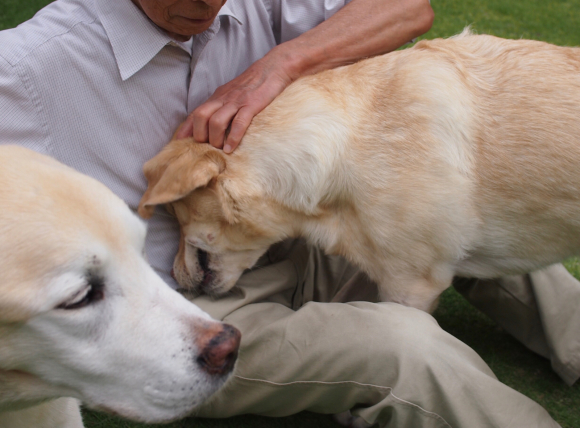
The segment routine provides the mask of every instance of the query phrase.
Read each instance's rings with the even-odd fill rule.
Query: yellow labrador
[[[341,254],[367,272],[380,286],[380,298],[430,311],[455,275],[486,278],[532,271],[580,252],[580,49],[559,47],[538,41],[504,39],[465,32],[453,38],[419,42],[413,47],[298,80],[254,119],[238,150],[230,155],[190,140],[173,141],[143,168],[150,185],[140,203],[140,215],[148,217],[156,204],[167,204],[182,226],[181,246],[174,265],[176,277],[183,287],[200,287],[209,293],[223,293],[232,287],[244,269],[251,267],[270,245],[287,237],[303,236],[332,254]]]
[[[228,377],[234,363],[239,343],[239,332],[232,327],[215,321],[164,283],[147,263],[143,254],[145,226],[126,205],[103,185],[47,157],[19,147],[0,146],[0,273],[0,427],[5,428],[80,428],[82,424],[77,399],[85,402],[87,406],[145,422],[163,422],[184,416],[218,389]]]

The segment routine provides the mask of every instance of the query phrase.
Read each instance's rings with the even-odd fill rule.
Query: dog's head
[[[261,193],[258,185],[249,177],[243,161],[231,162],[231,158],[239,154],[226,155],[207,144],[200,144],[190,139],[172,141],[155,157],[145,164],[144,172],[148,182],[148,188],[139,205],[139,214],[147,219],[152,215],[156,205],[162,204],[178,219],[181,229],[181,236],[179,250],[174,263],[174,276],[183,288],[200,289],[206,293],[217,295],[225,293],[233,287],[245,269],[251,268],[270,245],[281,240],[290,233],[287,226],[290,222],[284,220],[283,208]]]
[[[0,151],[0,199],[3,208],[0,212],[0,359],[0,411],[34,404],[39,401],[58,396],[74,396],[91,407],[108,411],[136,420],[147,422],[169,421],[186,415],[223,385],[232,370],[240,340],[239,332],[232,327],[216,321],[165,284],[147,263],[144,256],[145,225],[124,203],[101,184],[50,159],[21,148],[3,147]]]

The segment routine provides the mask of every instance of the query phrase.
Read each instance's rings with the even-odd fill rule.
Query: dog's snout
[[[216,328],[208,328],[198,339],[201,351],[196,361],[204,371],[212,375],[225,375],[231,371],[236,360],[240,343],[241,333],[231,325],[223,324],[221,329],[216,332]]]

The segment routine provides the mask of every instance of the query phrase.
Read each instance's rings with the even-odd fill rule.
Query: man
[[[0,110],[2,143],[17,143],[48,154],[105,183],[134,209],[146,187],[141,165],[163,148],[181,121],[180,136],[193,135],[229,152],[235,149],[252,118],[297,77],[392,50],[428,30],[433,17],[428,1],[379,0],[192,0],[59,0],[16,29],[0,32]],[[540,406],[497,381],[487,366],[471,349],[440,329],[430,315],[395,304],[368,302],[374,288],[368,279],[338,258],[328,257],[299,241],[276,245],[260,260],[260,267],[241,277],[237,292],[216,301],[200,296],[191,299],[216,318],[224,319],[242,329],[242,346],[235,375],[223,390],[196,411],[198,416],[223,417],[246,413],[282,416],[305,410],[336,414],[351,409],[358,425],[431,427],[558,426]],[[154,268],[174,287],[169,274],[180,234],[174,220],[160,209],[150,222],[146,251]],[[578,377],[578,365],[566,361],[570,383]],[[545,340],[536,351],[553,352]]]

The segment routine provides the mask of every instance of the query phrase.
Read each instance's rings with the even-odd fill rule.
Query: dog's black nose
[[[200,347],[201,352],[196,361],[203,370],[212,375],[225,375],[231,371],[236,360],[240,343],[241,333],[231,325],[223,324],[223,328],[216,332],[214,328],[207,329],[207,334],[202,335],[196,342],[204,345]]]

